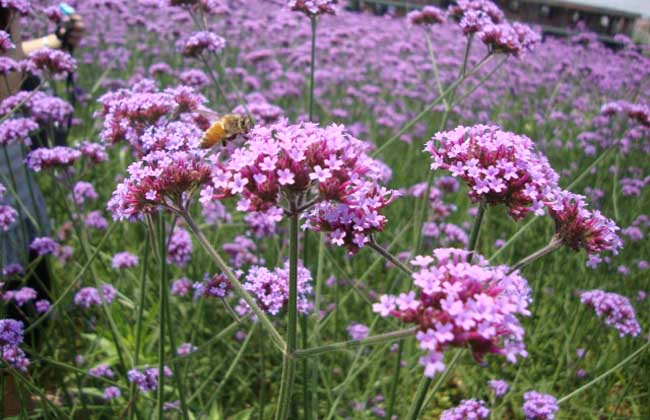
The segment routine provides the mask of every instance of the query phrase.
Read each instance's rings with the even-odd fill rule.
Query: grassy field
[[[393,173],[386,185],[405,194],[380,212],[389,220],[374,239],[393,255],[430,255],[435,247],[465,247],[478,203],[471,203],[462,180],[457,191],[446,193],[442,185],[449,182],[449,170],[430,171],[431,156],[422,150],[435,132],[486,123],[531,138],[560,176],[559,186],[586,196],[589,204],[617,223],[624,247],[618,256],[604,251],[602,264],[590,269],[586,252],[563,247],[521,269],[532,290],[531,317],[521,317],[528,356],[514,365],[493,354],[479,365],[466,348],[450,348],[445,353],[448,369],[434,377],[419,418],[439,418],[441,412],[470,397],[485,401],[492,419],[522,419],[523,394],[534,389],[559,399],[558,419],[650,419],[650,386],[648,340],[650,282],[646,263],[650,250],[648,235],[650,129],[626,116],[602,117],[601,106],[612,101],[649,104],[650,50],[631,44],[616,52],[598,43],[588,31],[563,39],[548,38],[516,57],[487,47],[477,36],[465,37],[454,20],[431,26],[413,26],[404,18],[345,12],[311,18],[274,2],[245,0],[218,3],[212,13],[145,2],[78,2],[74,4],[89,26],[85,44],[73,53],[77,60],[76,84],[87,93],[76,105],[69,143],[102,143],[101,95],[117,89],[131,89],[146,77],[155,80],[159,88],[193,84],[207,99],[206,107],[220,113],[250,111],[260,126],[285,117],[292,123],[309,120],[311,60],[314,56],[314,122],[344,124],[353,135],[372,145],[367,154],[382,161]],[[226,299],[171,295],[166,291],[174,280],[185,277],[196,283],[223,270],[194,236],[190,261],[181,267],[159,258],[159,241],[173,229],[192,229],[171,213],[134,222],[112,220],[106,206],[118,182],[128,176],[127,167],[140,157],[127,141],[109,145],[107,162],[78,162],[70,178],[92,183],[99,197],[75,209],[60,168],[35,175],[46,199],[52,237],[74,250],[67,263],[48,255],[52,281],[48,298],[55,305],[45,316],[29,313],[27,326],[39,318],[40,346],[22,346],[31,362],[25,374],[15,373],[23,396],[39,399],[30,415],[46,418],[154,418],[164,402],[184,401],[181,406],[165,411],[164,418],[273,418],[281,401],[284,361],[263,323],[231,318],[240,298],[232,290]],[[295,361],[296,374],[286,418],[406,418],[423,377],[418,340],[412,338],[348,347]],[[408,327],[397,320],[378,316],[372,308],[382,294],[410,291],[413,280],[365,246],[355,256],[326,242],[324,233],[300,234],[299,254],[312,276],[314,310],[297,319],[297,347],[302,349],[351,340],[347,327],[355,323],[367,325],[370,337]],[[241,267],[241,281],[255,261],[273,270],[289,259],[292,246],[289,216],[260,234],[236,205],[237,199],[223,199],[224,212],[216,223],[206,218],[196,196],[189,209],[211,245],[225,258],[224,246],[242,235],[253,242]],[[555,232],[550,216],[530,216],[515,222],[501,205],[486,210],[475,250],[495,265],[511,265],[546,245]],[[580,301],[579,291],[595,289],[617,293],[630,299],[642,331],[637,337],[622,337]],[[192,60],[179,52],[192,32],[208,29],[226,40],[224,51]],[[162,389],[142,393],[127,378],[130,368],[160,367],[165,363],[175,372]],[[82,309],[73,299],[79,288],[110,283],[118,292],[114,302]],[[73,213],[81,215],[98,210],[110,222],[107,229],[94,229],[76,223]],[[114,254],[125,250],[139,257],[138,266],[119,270],[111,266]],[[429,182],[441,197],[431,202],[412,195],[413,185]],[[286,308],[268,318],[285,339],[289,315]],[[491,379],[507,380],[511,391],[498,399],[486,384]],[[89,377],[88,369],[101,364],[112,367],[112,378]],[[41,90],[66,98],[64,81],[47,83]],[[122,396],[108,401],[102,396],[107,386],[118,386]],[[32,16],[31,32],[44,32],[47,22]],[[199,348],[187,356],[176,355],[181,342]],[[422,224],[434,223],[439,232],[430,237]],[[246,140],[238,138],[223,155],[228,156]],[[315,49],[310,22],[316,22]]]

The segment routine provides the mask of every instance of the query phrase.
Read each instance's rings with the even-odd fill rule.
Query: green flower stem
[[[296,210],[296,204],[293,200],[290,205],[290,228],[289,245],[290,249],[289,258],[289,286],[288,309],[287,338],[287,348],[283,358],[282,380],[276,413],[275,420],[283,420],[288,418],[290,409],[294,382],[295,378],[296,360],[293,353],[296,351],[297,343],[297,291],[298,247],[298,220],[299,214]]]
[[[485,212],[487,206],[485,202],[481,202],[479,206],[478,211],[473,223],[470,233],[469,242],[468,240],[467,249],[469,251],[474,251],[476,248],[480,230],[484,216]]]
[[[311,26],[311,51],[309,85],[309,101],[308,105],[309,119],[310,122],[313,122],[314,95],[314,85],[315,63],[316,38],[317,24],[317,16],[310,16]]]
[[[409,328],[373,336],[360,340],[352,340],[324,345],[306,349],[300,349],[295,351],[295,357],[299,358],[312,357],[318,355],[335,351],[339,351],[352,349],[358,347],[381,344],[404,339],[414,335],[417,333],[417,327]]]
[[[150,246],[149,235],[146,235],[142,269],[140,278],[139,305],[137,315],[136,326],[135,347],[133,361],[133,369],[137,366],[139,362],[141,337],[142,335],[142,324],[144,309],[146,290],[146,281],[148,277],[149,247]],[[135,382],[129,388],[130,393],[129,418],[133,419],[136,413],[135,400],[137,395]]]
[[[434,378],[423,377],[418,387],[414,401],[410,408],[406,418],[408,420],[418,420],[420,413],[427,405],[430,400],[440,387],[450,372],[456,364],[462,353],[462,350],[457,350],[452,360],[438,378],[433,388],[427,398],[427,392]]]
[[[384,258],[393,264],[402,271],[409,276],[413,275],[413,271],[403,263],[395,256],[379,245],[375,242],[374,238],[369,241],[368,246],[375,251]]]
[[[165,377],[164,373],[165,357],[165,348],[164,344],[165,340],[165,290],[166,282],[165,278],[167,273],[166,260],[165,233],[164,218],[159,213],[157,223],[157,235],[159,250],[160,277],[159,298],[159,335],[158,358],[158,373],[157,396],[157,410],[158,420],[163,420],[164,416],[163,406],[164,404],[164,383]]]
[[[521,269],[525,266],[542,257],[552,252],[561,247],[562,243],[560,239],[556,236],[553,236],[551,240],[547,245],[524,258],[512,266],[508,273],[509,274]]]
[[[472,68],[469,72],[460,77],[449,86],[444,92],[444,94],[439,96],[425,107],[421,112],[408,122],[394,135],[385,142],[372,153],[372,156],[377,156],[387,147],[408,131],[419,121],[425,116],[437,105],[442,101],[465,80],[477,73],[482,67],[492,60],[495,55],[493,54],[489,54]]]
[[[606,377],[610,375],[618,370],[627,364],[650,347],[650,341],[647,341],[646,343],[616,365],[594,379],[561,398],[556,401],[560,404],[578,394],[584,391],[599,382]]]
[[[187,223],[189,228],[197,238],[211,258],[219,268],[226,276],[239,296],[243,298],[258,318],[264,328],[268,331],[273,342],[283,353],[286,351],[287,345],[283,338],[274,326],[266,314],[257,304],[254,298],[247,292],[224,260],[212,246],[190,215],[186,213],[181,215]]]

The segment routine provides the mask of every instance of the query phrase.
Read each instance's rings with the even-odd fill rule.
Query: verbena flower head
[[[56,254],[61,246],[57,242],[52,239],[48,237],[38,237],[33,239],[29,247],[32,251],[36,252],[39,256],[43,256],[49,254]]]
[[[103,392],[103,399],[107,401],[115,399],[120,397],[121,396],[121,392],[119,388],[115,386],[110,386],[106,388],[105,388]]]
[[[136,369],[132,369],[127,372],[127,375],[129,382],[134,383],[141,392],[155,391],[158,385],[159,369],[158,367],[153,367],[149,368],[146,368],[141,371]],[[172,372],[170,368],[164,365],[163,374],[167,377],[172,377]]]
[[[72,148],[64,146],[56,146],[51,148],[43,147],[34,150],[28,154],[25,160],[27,167],[36,172],[39,172],[44,169],[64,169],[74,164],[81,156],[81,152]]]
[[[287,261],[282,268],[279,267],[272,271],[264,267],[252,266],[245,278],[243,285],[246,290],[256,297],[260,307],[272,315],[277,315],[285,306],[288,301],[289,295],[289,262]],[[303,314],[309,312],[312,307],[309,297],[312,293],[312,288],[311,283],[312,279],[310,271],[301,264],[298,267],[297,291],[298,297],[298,311]]]
[[[177,226],[168,241],[168,248],[166,260],[169,264],[173,264],[179,267],[185,267],[190,260],[192,255],[193,246],[190,233],[186,230]]]
[[[224,274],[217,274],[210,276],[206,274],[203,282],[195,283],[192,287],[194,290],[194,299],[201,297],[208,297],[225,298],[232,288],[232,284]]]
[[[109,305],[115,299],[117,292],[113,286],[109,284],[105,284],[101,286],[101,297],[100,292],[97,288],[91,287],[85,287],[81,289],[75,294],[74,301],[75,304],[84,308],[89,308],[92,306],[98,306],[102,304],[102,296],[105,302]]]
[[[0,59],[0,75],[6,76],[10,73],[22,70],[22,67],[13,59],[9,57],[3,56]]]
[[[346,247],[349,253],[354,254],[368,243],[372,234],[383,230],[387,222],[387,218],[380,214],[380,210],[387,206],[400,194],[395,191],[387,189],[371,182],[367,182],[356,186],[354,191],[349,194],[343,202],[328,201],[317,204],[308,213],[303,228],[327,233],[327,240],[331,243]]]
[[[190,354],[198,350],[198,347],[191,344],[191,343],[187,342],[182,344],[176,349],[176,351],[177,355],[181,356],[185,356]]]
[[[606,292],[602,290],[593,290],[589,291],[585,291],[580,294],[581,303],[593,307],[598,317],[604,317],[605,323],[610,326],[616,329],[621,337],[628,335],[633,336],[637,336],[641,333],[641,329],[636,317],[635,311],[628,298],[618,294]]]
[[[131,164],[128,169],[129,177],[117,185],[116,189],[108,203],[108,208],[113,214],[113,218],[117,220],[136,220],[147,214],[156,212],[160,206],[176,211],[184,209],[191,194],[201,186],[210,180],[211,169],[203,160],[204,152],[199,151],[189,152],[167,152],[157,151],[147,155],[140,160]]]
[[[335,6],[338,2],[338,0],[289,0],[288,5],[291,10],[301,12],[311,17],[323,14],[336,14],[336,8]]]
[[[230,262],[233,267],[238,268],[248,264],[258,264],[262,263],[255,253],[257,249],[255,242],[249,238],[240,235],[235,237],[233,242],[224,244],[223,249],[230,257]]]
[[[518,23],[511,25],[507,23],[494,24],[490,23],[483,26],[477,34],[480,40],[489,47],[490,51],[497,52],[519,56],[525,51],[531,50],[535,44],[542,40],[540,36],[526,25]]]
[[[114,255],[112,261],[112,267],[116,269],[122,269],[136,267],[139,262],[139,257],[128,252],[121,252]]]
[[[416,336],[422,350],[427,351],[427,355],[421,358],[420,363],[425,367],[425,376],[432,377],[438,371],[444,371],[443,352],[450,346],[470,348],[476,360],[482,362],[485,355],[491,353],[503,355],[512,363],[516,362],[518,356],[527,357],[523,341],[524,330],[516,316],[530,314],[527,308],[531,299],[528,284],[518,273],[507,274],[509,268],[505,266],[491,267],[483,257],[474,255],[476,262],[472,263],[471,252],[452,248],[440,248],[433,251],[433,256],[419,256],[410,263],[421,268],[412,275],[417,292],[402,293],[398,296],[384,295],[373,306],[373,311],[384,317],[392,316],[400,319],[404,322],[416,324],[419,330]]]
[[[103,217],[102,212],[97,210],[90,212],[85,216],[84,221],[84,225],[88,227],[96,229],[101,230],[108,228],[108,221]]]
[[[15,44],[12,42],[10,34],[3,30],[0,30],[0,53],[3,54],[7,53],[10,50],[15,49]]]
[[[190,87],[184,86],[169,88],[161,92],[157,90],[155,83],[146,80],[137,84],[130,90],[123,89],[105,94],[99,99],[102,109],[95,116],[104,118],[102,131],[99,136],[104,143],[113,144],[126,140],[132,147],[136,156],[143,156],[150,151],[142,143],[144,133],[154,127],[161,128],[169,124],[170,116],[176,116],[182,120],[186,117],[198,118],[197,110],[208,100]]]
[[[559,406],[555,397],[551,395],[541,393],[534,391],[529,391],[524,394],[524,403],[522,409],[527,420],[553,420],[555,417],[555,413],[559,410]]]
[[[431,25],[443,23],[446,21],[446,16],[445,12],[438,8],[434,6],[426,6],[421,9],[412,11],[407,14],[407,19],[410,24],[415,25]]]
[[[500,397],[504,395],[508,392],[509,388],[509,384],[506,381],[502,380],[489,380],[488,384],[495,394],[495,396]]]
[[[33,8],[32,3],[28,0],[0,0],[0,6],[9,10],[17,13],[22,16],[27,16],[32,12]]]
[[[546,157],[535,150],[534,143],[527,137],[504,131],[495,126],[478,125],[471,127],[460,126],[451,131],[437,133],[426,145],[425,150],[431,154],[433,159],[431,170],[442,169],[449,170],[453,176],[464,180],[469,188],[469,195],[473,202],[483,201],[493,206],[502,204],[506,206],[511,217],[518,220],[524,217],[531,211],[543,215],[544,203],[552,200],[557,189],[558,175],[550,166]]]
[[[37,298],[37,291],[30,287],[23,287],[17,290],[12,290],[6,291],[2,297],[5,302],[13,301],[17,306],[22,306],[31,301]]]
[[[76,68],[76,62],[72,56],[68,53],[60,50],[56,50],[48,48],[41,48],[29,54],[26,65],[26,70],[34,74],[41,76],[50,77],[56,80],[61,80],[66,77],[68,73],[74,72]]]
[[[365,325],[357,323],[351,323],[347,328],[348,334],[352,340],[361,340],[367,338],[369,334],[370,329]]]
[[[384,168],[366,154],[367,144],[349,135],[342,126],[332,125],[324,128],[312,123],[289,124],[284,120],[276,124],[262,127],[257,125],[247,136],[247,141],[223,163],[218,162],[218,154],[213,158],[216,167],[212,175],[212,186],[202,194],[208,199],[213,195],[218,198],[236,195],[242,196],[237,206],[239,211],[263,211],[280,206],[282,199],[286,198],[292,201],[301,194],[310,193],[322,200],[344,202],[367,181],[379,180],[385,175]]]
[[[29,364],[29,361],[22,350],[18,346],[23,343],[24,329],[23,322],[12,319],[0,319],[0,359],[3,364],[7,364],[21,371],[26,371]]]
[[[18,215],[17,211],[13,207],[6,205],[0,205],[0,230],[7,232],[16,220]]]
[[[187,295],[192,288],[192,281],[185,277],[174,280],[171,287],[171,294],[182,297]]]
[[[487,25],[492,24],[499,24],[505,21],[505,16],[499,7],[491,1],[487,0],[458,0],[456,5],[450,6],[448,10],[450,16],[458,21],[464,33],[468,34],[477,32]]]
[[[464,400],[456,407],[443,411],[439,420],[477,420],[488,419],[490,415],[490,410],[485,406],[485,402],[483,401],[472,399]]]
[[[183,55],[187,57],[196,57],[207,51],[215,53],[220,53],[225,48],[226,42],[223,38],[213,32],[205,31],[200,31],[191,35],[183,45],[182,50]]]
[[[623,244],[617,233],[619,228],[614,221],[604,216],[597,210],[589,210],[584,196],[578,195],[565,190],[556,192],[556,199],[547,204],[549,212],[555,222],[556,237],[565,245],[574,250],[584,249],[591,254],[606,251],[610,251],[616,254]]]
[[[12,144],[18,142],[27,145],[31,145],[30,135],[39,129],[38,124],[31,118],[16,118],[12,119],[8,119],[0,124],[0,146]]]
[[[113,371],[111,369],[107,364],[101,364],[89,369],[88,372],[89,376],[100,378],[104,377],[107,378],[112,378],[115,376]]]
[[[73,190],[71,196],[76,203],[81,206],[88,200],[95,200],[99,197],[92,184],[88,182],[83,181],[79,181],[73,186]]]

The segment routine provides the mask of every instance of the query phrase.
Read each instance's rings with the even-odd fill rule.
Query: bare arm
[[[44,37],[27,40],[22,42],[22,49],[27,56],[32,52],[41,48],[46,47],[54,49],[58,49],[62,47],[61,41],[53,33]]]

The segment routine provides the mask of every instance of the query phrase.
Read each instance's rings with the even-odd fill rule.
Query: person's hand
[[[68,19],[63,21],[60,35],[70,47],[76,47],[80,42],[83,37],[85,30],[85,26],[83,20],[81,16],[77,14],[72,14]]]

